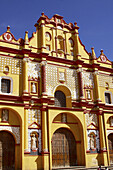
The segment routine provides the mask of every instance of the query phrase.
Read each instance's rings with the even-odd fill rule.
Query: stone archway
[[[110,164],[113,164],[113,133],[110,133],[108,136],[108,142],[109,150]]]
[[[52,142],[52,166],[55,167],[64,167],[75,166],[77,161],[76,152],[76,142],[74,136],[71,131],[66,128],[61,128],[57,130],[56,130],[54,134],[53,133]]]
[[[5,169],[10,170],[15,170],[15,142],[14,138],[12,134],[6,131],[0,131],[0,170],[7,170]]]

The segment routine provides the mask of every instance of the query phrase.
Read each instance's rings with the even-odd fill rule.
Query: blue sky
[[[103,49],[104,50],[104,54],[112,61],[113,61],[113,0],[0,0],[0,4],[1,8],[0,13],[0,35],[4,33],[5,32],[8,25],[10,25],[11,29],[11,31],[17,40],[19,38],[24,38],[25,33],[26,29],[29,33],[29,38],[35,30],[34,24],[36,23],[42,12],[44,12],[50,19],[54,14],[58,14],[64,17],[64,19],[67,23],[72,22],[74,24],[75,20],[80,28],[79,30],[80,38],[82,42],[85,46],[87,51],[91,53],[91,47],[95,47],[96,56],[98,57],[100,53],[100,50]]]

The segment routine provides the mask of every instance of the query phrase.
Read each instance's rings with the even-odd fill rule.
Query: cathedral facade
[[[99,57],[96,57],[94,49],[92,47],[90,53],[86,50],[79,37],[79,28],[76,22],[67,24],[64,20],[62,16],[56,14],[50,20],[43,12],[35,25],[36,30],[29,39],[28,32],[25,32],[25,38],[16,40],[14,36],[11,32],[9,26],[7,27],[7,31],[0,36],[0,168],[16,170],[49,170],[57,168],[77,166],[92,167],[96,167],[100,165],[107,166],[113,163],[113,66],[112,68],[113,63],[106,57],[102,49]]]

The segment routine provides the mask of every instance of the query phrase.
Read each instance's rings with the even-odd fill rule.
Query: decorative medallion
[[[3,36],[5,40],[10,42],[11,40],[12,42],[13,36],[12,37],[11,33],[6,32],[6,34],[5,32]]]
[[[103,55],[100,56],[101,60],[101,61],[106,62],[107,58],[106,60],[106,57]]]

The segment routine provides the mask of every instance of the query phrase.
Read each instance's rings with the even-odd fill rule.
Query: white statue
[[[87,99],[91,99],[91,94],[90,90],[87,90]]]
[[[94,137],[92,134],[90,137],[90,149],[94,149],[95,148],[94,145],[95,142]]]
[[[37,84],[33,83],[31,89],[32,92],[35,93],[36,93],[36,85]]]
[[[33,134],[31,140],[31,148],[32,150],[36,150],[37,148],[36,144],[37,140],[35,136],[35,134]]]
[[[8,115],[8,110],[7,109],[3,109],[2,114],[2,121],[8,121],[9,116]]]

